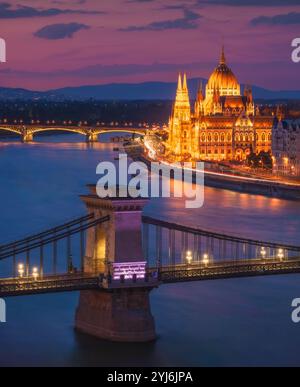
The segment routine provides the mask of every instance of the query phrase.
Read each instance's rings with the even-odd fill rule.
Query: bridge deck
[[[193,281],[235,278],[240,277],[248,277],[268,275],[276,275],[285,274],[300,273],[300,259],[296,259],[283,261],[273,260],[261,260],[258,259],[254,260],[246,260],[237,263],[233,261],[216,263],[205,267],[203,264],[186,266],[177,264],[175,268],[169,267],[163,267],[160,271],[160,281],[163,283],[186,282]]]
[[[50,293],[74,291],[94,289],[99,288],[99,277],[91,275],[81,274],[71,274],[69,275],[62,275],[46,276],[42,279],[36,280],[32,278],[13,278],[0,280],[0,296],[3,297]]]
[[[177,265],[174,267],[149,268],[147,274],[147,280],[136,282],[132,280],[120,281],[112,281],[108,286],[103,284],[99,276],[95,274],[65,274],[45,277],[41,279],[35,280],[32,278],[13,278],[0,280],[0,297],[5,297],[49,293],[86,290],[104,288],[109,289],[128,288],[140,286],[141,287],[149,286],[149,278],[151,278],[151,283],[155,286],[153,279],[157,280],[156,285],[171,283],[232,278],[299,273],[300,273],[300,259],[296,259],[283,261],[273,260],[247,260],[239,262],[232,261],[215,263],[205,266],[199,263],[190,265]]]

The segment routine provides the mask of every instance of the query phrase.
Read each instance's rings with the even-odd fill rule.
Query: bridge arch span
[[[86,136],[87,135],[87,131],[82,130],[74,128],[55,127],[40,127],[42,128],[29,129],[28,132],[34,135],[35,134],[43,132],[51,132],[55,131],[70,132]]]
[[[40,133],[62,132],[67,133],[75,133],[82,136],[85,136],[88,141],[90,141],[88,131],[87,131],[80,128],[73,127],[75,128],[65,127],[52,127],[48,126],[50,127],[38,127],[34,128],[30,127],[27,130],[25,140],[23,136],[23,141],[33,141],[35,135],[39,134]]]
[[[18,134],[21,138],[23,142],[28,142],[32,141],[34,136],[39,133],[52,132],[64,132],[75,133],[84,136],[88,142],[94,142],[98,141],[99,136],[103,134],[118,133],[123,133],[135,135],[142,136],[146,134],[146,129],[134,128],[130,127],[126,128],[122,127],[99,127],[63,126],[30,126],[25,125],[21,126],[15,125],[2,125],[0,127],[0,131],[4,131],[13,133]]]
[[[140,130],[136,129],[129,129],[119,128],[121,129],[115,128],[111,128],[113,129],[102,129],[96,130],[93,132],[98,134],[111,133],[123,133],[132,134],[145,135],[145,131]]]
[[[22,135],[21,130],[15,129],[17,128],[4,127],[0,127],[0,131],[3,132],[7,132],[14,133],[20,135]]]

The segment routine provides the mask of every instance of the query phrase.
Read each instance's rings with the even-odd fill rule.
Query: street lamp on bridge
[[[262,247],[260,251],[262,258],[265,259],[267,254],[267,252],[265,248],[266,247]]]
[[[186,260],[189,266],[192,262],[193,258],[192,253],[191,251],[187,251],[186,256]]]
[[[38,268],[36,267],[34,267],[32,273],[32,275],[35,281],[36,281],[39,275],[38,270]]]
[[[19,264],[18,267],[18,273],[21,278],[23,277],[25,269],[24,271],[24,264]]]
[[[204,254],[203,256],[203,260],[202,261],[205,266],[208,266],[209,262],[209,255],[208,254]]]
[[[283,249],[279,249],[278,252],[277,257],[278,255],[278,257],[281,262],[284,258],[285,254],[284,255],[284,250]]]

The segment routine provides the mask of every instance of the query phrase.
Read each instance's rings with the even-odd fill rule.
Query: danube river
[[[78,293],[33,296],[7,299],[7,324],[0,324],[0,365],[42,366],[211,366],[300,365],[300,326],[291,322],[291,301],[300,296],[300,275],[224,280],[162,286],[151,294],[152,310],[156,320],[158,339],[155,343],[138,345],[109,343],[79,334],[73,330],[74,314],[78,299]],[[91,147],[79,142],[77,137],[61,135],[55,138],[43,137],[41,142],[22,144],[18,142],[0,143],[0,244],[50,227],[83,214],[85,209],[78,196],[86,191],[85,184],[97,182],[96,166],[100,161],[114,160],[113,145],[108,143],[97,144]],[[196,210],[185,209],[181,200],[155,200],[146,207],[145,214],[209,229],[254,238],[300,244],[300,203],[208,188],[205,191],[205,206]]]

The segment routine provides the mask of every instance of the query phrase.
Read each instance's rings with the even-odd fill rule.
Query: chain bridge
[[[152,289],[169,283],[281,274],[300,273],[300,246],[250,239],[239,236],[219,233],[148,217],[142,215],[143,208],[147,203],[147,199],[116,198],[100,199],[96,194],[96,186],[89,186],[90,193],[81,197],[87,208],[86,215],[45,231],[0,246],[0,297],[8,297],[71,291],[80,291],[80,297],[75,319],[76,328],[91,335],[115,341],[147,341],[155,339],[155,324],[151,311],[149,295]]]

